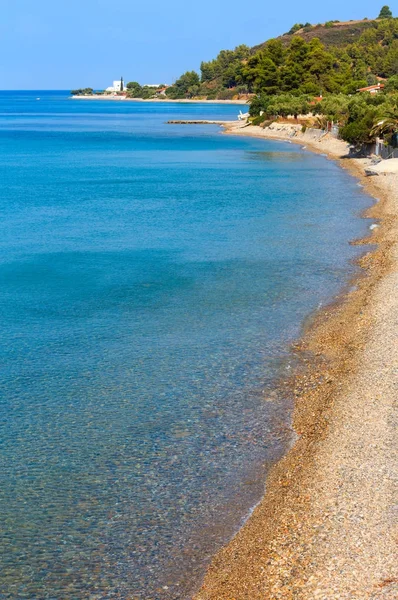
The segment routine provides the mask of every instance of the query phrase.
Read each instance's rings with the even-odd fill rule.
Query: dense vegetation
[[[251,77],[251,88],[256,94],[251,103],[250,113],[257,125],[279,117],[318,116],[314,126],[324,127],[331,121],[340,126],[340,135],[347,141],[355,145],[371,142],[378,135],[382,135],[387,142],[395,144],[398,127],[398,19],[392,18],[391,12],[387,6],[381,9],[381,18],[366,28],[355,42],[327,48],[316,37],[307,42],[297,33],[287,46],[280,45],[282,40],[272,40],[264,45],[247,63],[244,72],[246,77]],[[378,84],[382,86],[378,94],[357,93],[359,88]]]
[[[129,82],[126,86],[127,97],[136,98],[149,99],[153,97],[156,93],[158,89],[148,86],[142,86],[137,82]],[[159,87],[160,89],[165,87],[162,83]]]
[[[377,83],[377,77],[388,78],[398,73],[398,19],[386,18],[366,22],[367,27],[361,31],[354,42],[327,47],[318,37],[306,41],[299,32],[291,36],[288,42],[280,38],[270,40],[254,53],[246,46],[239,46],[233,51],[221,51],[215,60],[201,63],[201,78],[193,72],[184,74],[169,90],[171,97],[185,97],[190,95],[217,96],[228,91],[233,94],[246,93],[263,93],[273,95],[287,92],[297,94],[354,93],[358,88]],[[332,22],[332,27],[338,27],[338,23]],[[292,28],[302,28],[300,23]]]
[[[73,90],[71,92],[72,95],[92,95],[93,93],[93,88],[87,87],[89,88],[81,88]]]

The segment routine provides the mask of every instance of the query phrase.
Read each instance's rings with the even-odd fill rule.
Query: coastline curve
[[[214,558],[195,600],[292,599],[333,598],[391,598],[398,594],[398,575],[396,571],[396,522],[392,516],[397,448],[392,434],[397,421],[394,411],[394,370],[397,365],[394,356],[398,309],[393,290],[398,279],[398,259],[396,248],[398,202],[396,173],[376,180],[364,177],[368,160],[342,158],[348,150],[346,143],[327,137],[318,142],[301,133],[292,138],[288,126],[282,132],[253,127],[225,124],[225,133],[291,141],[306,145],[310,151],[326,154],[358,178],[365,191],[378,200],[365,214],[379,221],[369,237],[358,243],[375,244],[376,248],[358,260],[363,271],[356,277],[354,287],[340,300],[318,312],[296,348],[304,364],[288,384],[295,400],[294,428],[298,436],[296,444],[269,472],[264,497],[240,531]]]

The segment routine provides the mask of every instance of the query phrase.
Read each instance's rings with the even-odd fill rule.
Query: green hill
[[[377,83],[377,78],[388,78],[398,73],[398,19],[390,17],[381,19],[344,22],[332,21],[320,25],[295,24],[288,33],[251,48],[242,44],[233,50],[222,50],[216,58],[211,61],[201,63],[200,75],[192,71],[183,75],[166,91],[170,98],[180,98],[198,96],[210,98],[231,98],[238,94],[271,94],[290,93],[297,94],[354,93],[358,88]]]
[[[343,22],[330,22],[326,24],[311,25],[303,27],[293,34],[285,34],[279,37],[285,46],[288,46],[294,36],[301,36],[305,41],[309,42],[315,37],[319,38],[322,43],[327,47],[332,46],[340,46],[356,42],[364,31],[378,26],[378,20],[366,20]],[[260,49],[264,44],[253,48],[254,52]]]

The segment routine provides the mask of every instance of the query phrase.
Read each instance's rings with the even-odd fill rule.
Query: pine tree
[[[380,19],[385,18],[392,18],[393,16],[392,12],[389,7],[390,6],[384,5],[381,10],[378,18]]]

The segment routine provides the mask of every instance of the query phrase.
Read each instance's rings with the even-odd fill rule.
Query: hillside
[[[341,46],[356,42],[364,31],[371,28],[377,27],[378,20],[365,20],[331,23],[328,27],[324,24],[320,24],[301,28],[293,34],[285,34],[279,37],[284,45],[288,46],[291,42],[294,36],[299,36],[308,42],[317,37],[326,47],[333,46]],[[266,42],[252,48],[252,52],[256,52],[267,43]]]
[[[381,14],[385,14],[387,18],[366,19],[347,22],[331,21],[319,25],[296,24],[285,34],[251,48],[245,45],[238,46],[233,50],[222,50],[214,60],[201,62],[200,74],[190,71],[181,76],[166,92],[170,98],[201,97],[226,99],[241,95],[264,93],[270,95],[285,93],[318,95],[328,93],[338,93],[351,94],[360,88],[376,84],[379,78],[385,79],[398,74],[398,19],[393,18],[389,7],[383,7]]]

